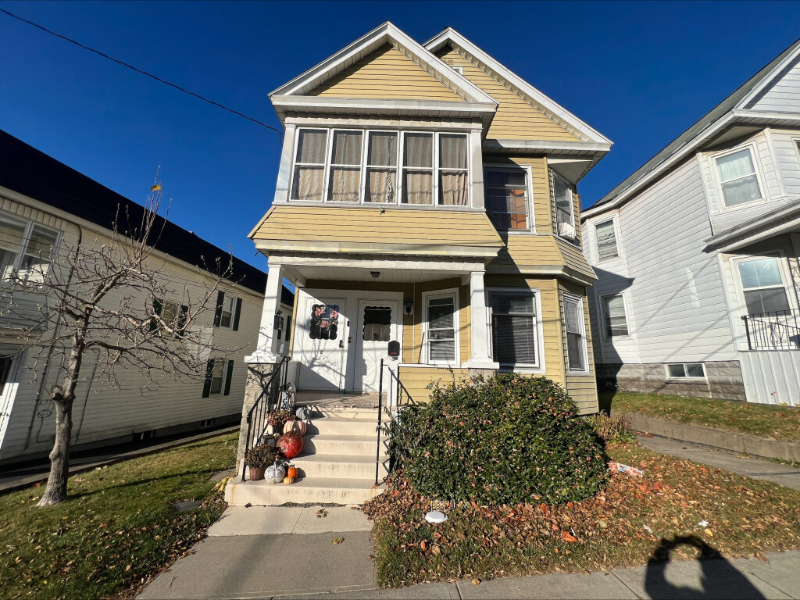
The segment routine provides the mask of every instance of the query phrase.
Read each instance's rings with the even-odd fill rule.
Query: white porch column
[[[489,342],[488,335],[489,329],[487,320],[486,299],[484,283],[484,271],[473,271],[470,275],[470,312],[471,326],[470,330],[471,348],[471,357],[467,364],[468,368],[479,368],[494,369],[498,368],[498,364],[493,362],[489,355]]]
[[[252,355],[245,357],[245,362],[252,363],[279,363],[280,357],[272,351],[275,332],[274,323],[276,312],[280,306],[283,276],[281,264],[269,266],[265,295],[256,351]]]

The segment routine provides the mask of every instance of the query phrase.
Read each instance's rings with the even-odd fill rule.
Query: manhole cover
[[[171,504],[172,508],[178,512],[184,512],[192,510],[199,508],[200,504],[194,501],[184,501]]]

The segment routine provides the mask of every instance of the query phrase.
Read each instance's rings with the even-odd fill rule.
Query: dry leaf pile
[[[751,556],[768,550],[800,547],[800,492],[648,451],[637,444],[609,444],[608,451],[613,459],[645,471],[642,479],[615,472],[605,490],[588,500],[553,506],[535,502],[510,506],[480,506],[474,503],[461,503],[449,511],[447,522],[435,526],[424,521],[424,514],[431,509],[431,501],[417,494],[400,474],[391,479],[386,492],[366,504],[362,509],[376,524],[376,560],[380,583],[392,586],[457,578],[481,578],[563,571],[590,571],[645,564],[663,541],[693,534],[724,556]],[[683,546],[673,551],[673,558],[695,558],[697,550]]]

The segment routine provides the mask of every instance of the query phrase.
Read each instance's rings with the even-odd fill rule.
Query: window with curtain
[[[488,167],[485,170],[485,196],[487,213],[490,219],[497,229],[501,231],[510,230],[521,230],[528,229],[528,208],[529,202],[528,193],[527,170],[519,168],[510,168]]]
[[[730,207],[761,199],[762,195],[750,149],[746,148],[717,158],[716,163],[725,205]]]
[[[449,206],[469,206],[468,191],[468,176],[467,135],[439,134],[439,204]]]
[[[761,257],[737,262],[748,315],[789,311],[790,307],[786,286],[782,274],[778,257]]]
[[[585,340],[583,322],[583,312],[581,302],[576,298],[564,296],[564,304],[567,342],[568,364],[570,370],[575,371],[586,371]]]
[[[359,202],[359,195],[361,175],[362,131],[352,131],[334,130],[330,162],[330,178],[328,187],[327,200],[335,202]]]
[[[602,260],[619,256],[615,228],[613,219],[599,224],[595,227],[597,242],[598,256],[599,260]]]
[[[456,357],[455,301],[455,294],[449,294],[445,296],[430,297],[427,302],[427,359],[429,363],[451,363],[455,361]]]
[[[290,198],[294,200],[315,201],[322,201],[328,130],[299,129],[298,133],[293,182]]]
[[[492,341],[492,356],[494,361],[504,365],[537,365],[537,324],[535,306],[535,296],[531,293],[514,293],[491,293],[490,298]]]
[[[433,134],[421,133],[409,133],[404,135],[403,172],[403,204],[429,205],[433,203]]]
[[[388,132],[370,132],[367,160],[366,187],[364,201],[372,203],[396,203],[397,184],[398,133]]]
[[[606,335],[608,338],[628,335],[628,329],[623,295],[616,295],[606,296],[602,298],[604,315]]]
[[[551,171],[556,212],[556,220],[559,233],[562,229],[562,224],[574,227],[572,192],[571,188],[567,182]]]

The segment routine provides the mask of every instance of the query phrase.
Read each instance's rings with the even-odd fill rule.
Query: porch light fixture
[[[370,271],[371,276],[375,279],[378,279],[380,276],[380,272],[378,271]]]
[[[410,298],[406,298],[403,305],[405,314],[410,316],[412,314],[413,306],[413,300]]]

